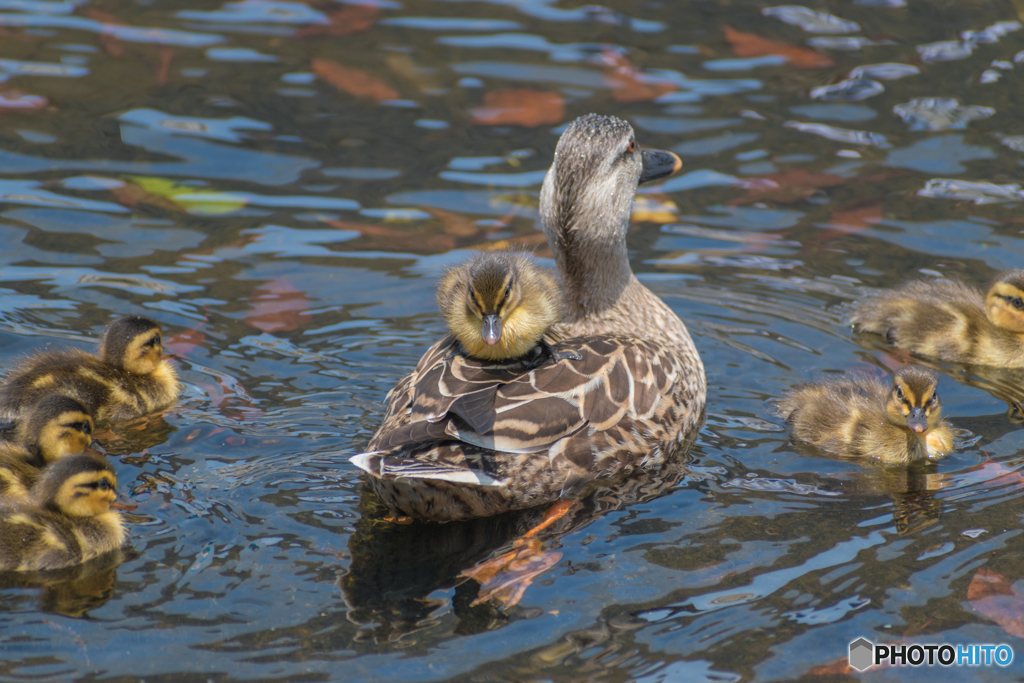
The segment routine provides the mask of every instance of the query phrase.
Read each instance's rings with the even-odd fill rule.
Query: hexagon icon
[[[850,666],[859,671],[864,671],[873,665],[873,644],[865,638],[861,637],[849,644],[849,652],[848,661]]]

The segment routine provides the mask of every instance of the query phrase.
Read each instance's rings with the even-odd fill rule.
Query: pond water
[[[123,490],[137,503],[123,554],[56,575],[0,578],[1,678],[16,681],[368,680],[727,681],[839,680],[856,674],[845,660],[850,641],[1016,645],[1014,666],[970,669],[972,680],[1007,680],[1024,656],[1021,509],[1024,492],[1019,377],[938,364],[944,413],[958,427],[959,450],[929,468],[884,472],[830,459],[790,441],[769,400],[822,373],[892,371],[910,357],[853,334],[843,321],[853,301],[911,278],[941,274],[981,285],[998,270],[1021,265],[1024,42],[1019,2],[876,0],[816,2],[810,11],[746,1],[573,3],[568,0],[380,0],[361,2],[0,0],[0,368],[45,345],[91,347],[114,315],[141,313],[162,323],[186,389],[175,409],[100,431]],[[691,449],[667,470],[590,497],[540,536],[551,565],[533,577],[517,605],[473,604],[480,586],[459,574],[507,548],[538,512],[439,526],[389,523],[347,458],[363,449],[382,418],[384,394],[444,331],[432,297],[437,275],[481,246],[523,245],[552,262],[535,223],[540,184],[564,124],[590,111],[629,119],[642,146],[675,150],[685,162],[680,174],[639,191],[629,240],[633,269],[688,323],[708,370],[708,418]],[[964,680],[964,669],[892,667],[875,674],[887,680]]]

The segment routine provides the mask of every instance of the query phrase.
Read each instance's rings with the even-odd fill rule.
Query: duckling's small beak
[[[107,454],[107,450],[99,443],[94,438],[86,449],[86,452],[97,457],[104,458]]]
[[[652,150],[644,148],[641,151],[642,169],[639,184],[667,176],[679,170],[682,166],[681,158],[671,152],[659,150]]]
[[[914,433],[922,433],[926,431],[928,427],[927,416],[925,415],[924,408],[913,408],[907,416],[907,425]]]
[[[127,494],[117,493],[114,501],[111,503],[110,508],[114,510],[133,511],[139,507],[137,503],[126,495]]]
[[[483,339],[487,344],[492,346],[498,343],[501,337],[502,332],[501,319],[497,314],[485,314],[482,319],[481,335]]]

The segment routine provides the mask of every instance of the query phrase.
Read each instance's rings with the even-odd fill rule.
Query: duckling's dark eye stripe
[[[1024,300],[1020,297],[1011,296],[1007,295],[997,295],[1003,299],[1019,310],[1024,310]]]

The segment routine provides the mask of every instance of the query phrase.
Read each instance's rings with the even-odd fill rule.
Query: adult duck
[[[622,478],[637,470],[659,468],[702,422],[706,393],[704,367],[686,327],[671,309],[637,280],[630,267],[625,238],[637,184],[670,175],[682,165],[673,153],[640,149],[629,124],[616,118],[591,114],[573,121],[560,138],[540,195],[541,224],[555,257],[564,297],[563,321],[552,329],[554,352],[574,351],[581,359],[565,355],[554,362],[541,364],[517,359],[486,361],[451,352],[457,340],[450,334],[428,350],[413,371],[391,390],[384,422],[369,443],[370,451],[353,457],[352,462],[367,473],[370,486],[393,513],[423,520],[444,521],[474,518],[578,497],[589,491],[593,482]]]

